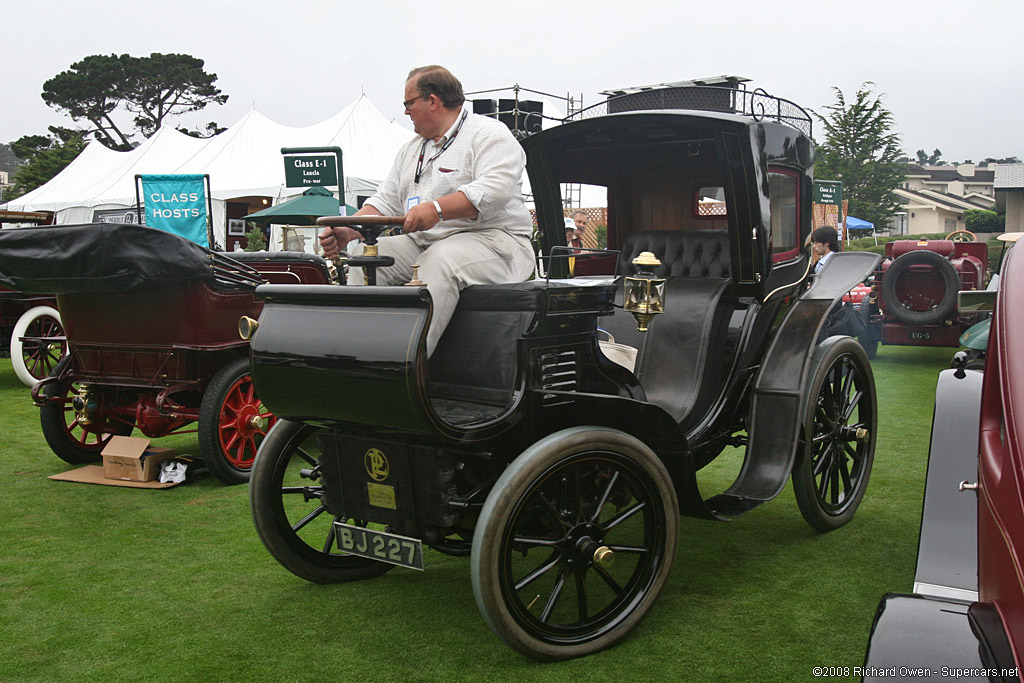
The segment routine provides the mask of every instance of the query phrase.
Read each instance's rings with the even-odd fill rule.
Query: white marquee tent
[[[226,131],[209,139],[196,139],[165,126],[133,151],[114,152],[92,141],[74,161],[48,183],[2,207],[14,211],[55,211],[58,223],[91,223],[94,210],[125,208],[135,205],[135,174],[209,174],[214,208],[214,236],[221,245],[225,243],[226,201],[237,198],[257,196],[272,197],[276,202],[301,193],[304,188],[284,187],[284,165],[280,151],[281,147],[341,147],[347,204],[355,205],[357,194],[368,195],[386,175],[398,148],[412,137],[413,132],[388,119],[363,95],[328,120],[308,127],[290,127],[272,121],[254,109]]]

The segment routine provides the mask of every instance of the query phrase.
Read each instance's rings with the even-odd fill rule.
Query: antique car
[[[860,311],[866,330],[858,337],[870,359],[875,356],[879,345],[958,347],[960,334],[978,321],[978,315],[957,311],[957,292],[963,290],[984,289],[988,260],[988,247],[984,242],[946,240],[898,240],[885,245],[885,257],[874,274],[870,296],[861,302]]]
[[[257,448],[273,419],[252,389],[246,342],[237,337],[237,319],[243,315],[257,315],[263,304],[253,296],[256,286],[269,282],[329,283],[328,266],[321,257],[301,253],[235,252],[220,255],[173,234],[134,224],[88,224],[27,228],[0,231],[0,284],[27,294],[55,293],[70,353],[33,387],[32,398],[40,408],[41,429],[49,447],[63,460],[74,465],[96,461],[112,435],[129,435],[136,427],[149,438],[198,430],[200,455],[211,473],[226,483],[247,482]]]
[[[877,609],[864,665],[864,680],[880,679],[895,669],[925,670],[975,680],[1020,680],[1024,656],[1024,427],[1021,411],[1024,399],[1024,367],[1016,345],[1024,326],[1024,257],[1015,249],[1009,251],[997,291],[970,292],[960,300],[995,299],[984,372],[966,368],[968,354],[959,352],[958,367],[941,371],[938,379],[916,571],[912,594],[886,594]]]
[[[38,294],[25,294],[0,286],[0,343],[3,349],[9,349],[12,365],[16,375],[23,384],[30,386],[50,373],[59,361],[66,355],[67,345],[55,299],[52,295]]]
[[[976,323],[963,332],[958,340],[966,355],[966,368],[971,369],[984,369],[986,349],[987,351],[991,317],[985,317],[980,321]],[[1003,244],[998,261],[991,274],[987,290],[997,290],[1002,267],[1008,248],[1016,243],[1024,234],[1020,232],[1009,232],[997,236],[997,240],[1001,241]]]
[[[815,343],[829,310],[876,267],[877,254],[840,253],[813,279],[801,246],[810,229],[812,147],[809,116],[793,104],[761,94],[689,87],[683,92],[657,92],[650,102],[625,95],[523,140],[549,276],[528,282],[468,287],[435,352],[428,359],[424,342],[433,304],[425,286],[264,285],[256,289],[264,311],[239,327],[250,343],[253,380],[260,398],[279,419],[259,448],[249,492],[256,531],[270,553],[289,571],[311,582],[328,583],[374,578],[399,565],[422,570],[430,561],[424,550],[469,557],[475,600],[488,626],[511,648],[542,661],[579,657],[614,645],[636,625],[654,604],[676,556],[679,515],[730,520],[777,496],[792,475],[800,511],[813,527],[826,532],[850,521],[865,494],[875,450],[876,402],[870,363],[856,340],[839,336]],[[585,259],[565,246],[562,184],[599,185],[607,190],[609,251],[594,254],[588,277],[567,278],[567,256]],[[745,447],[745,462],[735,482],[725,492],[701,492],[695,474],[729,446]],[[402,217],[323,217],[323,224],[359,226],[371,243],[384,224],[402,224]],[[612,362],[602,353],[598,327],[638,352],[632,369]]]

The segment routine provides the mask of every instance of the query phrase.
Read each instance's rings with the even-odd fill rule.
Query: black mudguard
[[[814,279],[812,286],[793,304],[779,328],[762,363],[754,388],[749,419],[748,442],[743,466],[737,480],[726,492],[708,500],[707,505],[719,517],[732,518],[776,497],[784,488],[795,461],[817,337],[830,310],[847,292],[874,271],[881,257],[867,252],[842,252],[834,254]]]
[[[943,370],[938,378],[914,588],[914,592],[930,596],[971,601],[977,600],[977,496],[968,491],[959,491],[960,481],[977,482],[979,424],[983,373],[972,370]]]
[[[917,595],[890,594],[884,595],[878,607],[872,627],[863,667],[850,671],[851,675],[860,675],[864,681],[904,680],[914,677],[929,677],[965,681],[1007,682],[1020,680],[1011,647],[997,609],[993,604],[977,602],[972,604]],[[823,672],[827,675],[846,675],[846,673]]]
[[[971,628],[967,604],[912,595],[887,594],[881,599],[872,628],[863,669],[859,672],[864,681],[903,680],[912,672],[940,678],[944,666],[949,670],[978,669],[985,668],[979,650],[979,643]],[[979,676],[965,680],[989,680]]]

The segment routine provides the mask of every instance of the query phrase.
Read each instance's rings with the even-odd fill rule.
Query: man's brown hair
[[[462,106],[465,100],[461,82],[447,69],[438,65],[429,65],[412,69],[407,76],[407,81],[416,78],[416,88],[420,95],[427,96],[432,94],[437,96],[445,108],[454,109]]]

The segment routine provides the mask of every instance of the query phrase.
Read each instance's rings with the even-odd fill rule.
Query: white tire
[[[66,354],[67,346],[66,340],[60,343],[40,345],[20,340],[24,336],[39,336],[39,332],[55,332],[57,336],[63,337],[63,330],[59,311],[49,306],[37,306],[26,311],[18,320],[13,329],[10,348],[10,354],[14,371],[21,382],[30,387],[40,380],[48,376],[52,370]]]

